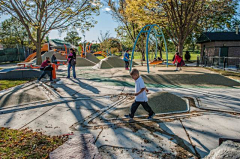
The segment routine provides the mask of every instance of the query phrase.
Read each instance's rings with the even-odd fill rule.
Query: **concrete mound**
[[[47,58],[45,57],[49,57],[51,60],[51,58],[55,52],[56,55],[56,58],[59,60],[67,60],[65,54],[64,56],[59,53],[52,51],[48,51],[50,52],[45,52],[42,56],[42,61],[43,61]]]
[[[87,59],[95,63],[98,63],[100,60],[91,53],[87,53],[86,56]]]
[[[40,70],[26,69],[22,70],[14,69],[8,72],[0,72],[0,80],[8,80],[15,79],[15,80],[19,79],[19,80],[23,79],[34,78],[38,78],[41,74]]]
[[[187,110],[187,106],[186,101],[179,97],[173,94],[166,92],[156,92],[158,93],[151,94],[148,98],[149,102],[148,102],[151,107],[155,113],[166,113],[170,112],[185,111]]]
[[[48,99],[44,92],[41,91],[38,87],[34,85],[31,85],[26,87],[20,88],[16,89],[18,90],[13,90],[7,93],[0,96],[0,108],[4,107],[8,107],[8,106],[24,104],[26,103],[39,101],[44,100],[48,100]]]
[[[51,61],[51,58],[55,52],[56,54],[57,61],[58,60],[66,60],[67,62],[66,55],[64,55],[64,56],[57,52],[51,51],[47,52],[46,52],[40,57],[42,57],[42,61],[45,61],[47,56],[48,57],[49,57]],[[36,62],[36,58],[32,60],[29,64],[35,64]]]
[[[180,111],[186,111],[188,108],[186,101],[179,97],[173,94],[166,92],[156,92],[158,93],[154,93],[148,96],[148,103],[149,105],[156,114],[161,113],[176,113]],[[128,101],[128,102],[121,105],[122,106],[117,107],[117,109],[110,113],[106,115],[106,118],[115,118],[117,117],[122,118],[125,114],[129,114],[130,112],[131,105],[132,103]],[[135,114],[137,116],[139,116],[148,115],[148,111],[147,113],[142,106],[139,106]]]
[[[217,148],[210,151],[209,155],[204,158],[205,159],[227,159],[225,158],[231,159],[235,159],[240,158],[240,143],[238,143],[231,141],[227,140],[229,141],[226,141],[218,147]]]
[[[97,64],[85,58],[79,57],[77,57],[76,62],[76,66],[82,66],[80,67],[85,66],[93,66]]]
[[[104,59],[103,59],[97,64],[92,68],[96,69],[108,69],[112,68],[125,67],[125,62],[120,58],[116,56],[110,56],[112,57],[108,57]],[[133,65],[137,65],[138,64],[134,62]]]

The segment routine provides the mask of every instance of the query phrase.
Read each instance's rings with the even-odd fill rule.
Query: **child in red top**
[[[185,64],[182,58],[179,54],[177,51],[175,54],[175,58],[173,63],[174,65],[177,60],[177,65],[176,70],[173,71],[178,71],[178,67],[180,67],[180,71],[181,69],[182,71],[181,66],[184,66]]]
[[[39,77],[37,82],[39,82],[46,74],[50,77],[50,81],[54,81],[52,79],[52,71],[53,67],[52,69],[50,59],[49,57],[46,57],[46,59],[41,65],[40,69],[42,72],[41,76]]]

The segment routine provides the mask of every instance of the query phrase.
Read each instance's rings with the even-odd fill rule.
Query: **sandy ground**
[[[153,120],[149,121],[144,117],[138,117],[131,121],[127,120],[120,113],[118,118],[112,119],[107,118],[107,115],[116,111],[116,107],[125,107],[127,101],[130,105],[133,99],[123,96],[119,96],[120,93],[134,91],[134,82],[130,77],[128,71],[118,68],[103,70],[96,70],[89,67],[76,67],[77,79],[66,79],[66,66],[60,66],[57,76],[61,81],[57,84],[49,85],[49,88],[57,95],[44,103],[24,104],[21,108],[12,106],[5,109],[0,109],[0,126],[8,127],[19,129],[28,127],[35,131],[39,131],[49,135],[56,135],[73,133],[70,137],[85,133],[90,133],[94,136],[96,145],[103,158],[183,158],[205,157],[213,149],[217,148],[219,137],[240,138],[240,129],[237,125],[240,120],[240,91],[238,82],[224,77],[208,70],[200,68],[185,67],[183,71],[178,72],[174,72],[172,67],[167,68],[159,67],[150,67],[151,73],[147,74],[146,67],[139,66],[137,67],[144,78],[145,82],[151,93],[160,92],[168,92],[182,98],[185,97],[191,98],[190,109],[190,113],[184,113],[164,115],[156,115]],[[50,95],[47,91],[40,89],[43,94]],[[34,83],[37,88],[41,87]]]

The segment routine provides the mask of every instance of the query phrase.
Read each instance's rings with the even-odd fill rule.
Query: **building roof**
[[[197,39],[197,43],[201,43],[215,41],[240,41],[240,33],[236,34],[236,32],[205,32]]]
[[[64,48],[64,44],[65,44],[67,48],[74,48],[76,47],[68,42],[62,41],[64,40],[56,39],[50,39],[49,42],[51,46],[58,48]]]

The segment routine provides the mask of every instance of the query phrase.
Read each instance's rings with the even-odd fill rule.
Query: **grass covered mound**
[[[33,132],[32,130],[26,129],[21,130],[17,130],[1,127],[0,130],[0,152],[1,156],[0,158],[48,158],[48,154],[61,145],[68,139],[68,136],[55,136],[49,137],[51,136],[44,135],[40,132]]]
[[[158,93],[154,93],[148,96],[148,103],[152,109],[156,114],[159,113],[166,113],[182,111],[186,111],[187,109],[187,105],[186,101],[179,97],[173,94],[166,92],[156,92]],[[106,118],[115,118],[117,117],[122,118],[125,114],[129,114],[130,112],[131,105],[133,101],[126,101],[126,103],[124,103],[121,105],[117,107],[117,109],[110,113],[106,115]],[[135,114],[135,116],[139,116],[148,115],[148,111],[147,113],[141,105],[140,105],[137,110]]]

